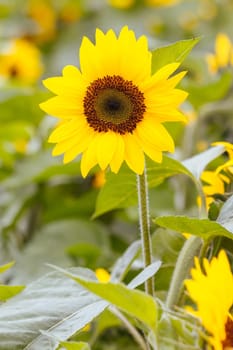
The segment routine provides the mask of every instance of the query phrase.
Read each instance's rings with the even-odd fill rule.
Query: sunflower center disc
[[[229,348],[229,349],[233,347],[233,320],[230,319],[230,317],[228,317],[225,327],[226,335],[226,337],[222,344],[223,345],[223,349],[228,348]]]
[[[118,133],[123,134],[128,132],[132,133],[136,127],[138,122],[142,121],[146,107],[144,103],[144,95],[131,81],[125,80],[122,77],[113,75],[115,76],[106,76],[100,79],[98,79],[92,82],[87,89],[84,99],[84,113],[90,126],[96,131],[101,132],[106,132],[111,130]]]

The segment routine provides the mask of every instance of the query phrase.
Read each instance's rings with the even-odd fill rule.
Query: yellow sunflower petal
[[[117,136],[117,140],[115,152],[113,155],[112,159],[110,163],[110,167],[113,173],[118,173],[119,170],[122,164],[124,159],[125,147],[123,139],[121,135],[115,135]]]
[[[50,143],[54,143],[63,141],[67,139],[68,138],[73,137],[74,134],[78,133],[80,128],[85,127],[86,127],[86,124],[84,118],[76,118],[78,119],[74,119],[66,121],[63,123],[58,125],[50,135],[48,141]]]
[[[64,164],[68,163],[75,159],[78,155],[82,153],[87,149],[89,144],[92,140],[94,135],[92,134],[88,134],[87,133],[86,138],[80,139],[79,144],[77,140],[77,142],[73,147],[69,149],[65,152],[63,160]]]
[[[136,141],[134,136],[130,134],[124,134],[123,137],[125,145],[125,160],[130,169],[131,169],[136,173],[141,175],[143,173],[145,165],[144,159],[144,155],[141,148]]]
[[[163,125],[158,123],[155,121],[145,119],[138,125],[137,129],[137,133],[140,138],[142,142],[151,143],[154,147],[156,149],[160,151],[165,151],[174,152],[174,142],[172,138]]]
[[[157,163],[161,163],[162,161],[162,151],[157,149],[150,141],[143,139],[143,141],[139,135],[137,129],[134,133],[134,135],[137,139],[138,142],[141,146],[145,154],[150,158]]]
[[[93,138],[85,152],[83,154],[81,162],[81,173],[84,178],[85,178],[91,169],[92,168],[97,164],[97,153],[96,151],[99,139],[99,134],[98,134],[93,137]]]
[[[40,108],[44,111],[50,115],[57,116],[55,117],[61,118],[70,119],[75,116],[79,115],[83,113],[83,108],[81,105],[77,104],[77,100],[76,99],[71,97],[71,95],[68,99],[67,97],[55,96],[44,102],[40,104]]]
[[[233,303],[233,277],[227,257],[223,249],[216,258],[215,256],[210,262],[206,259],[203,260],[204,272],[201,268],[197,257],[195,260],[195,267],[191,271],[192,279],[185,281],[185,285],[191,298],[197,304],[197,309],[194,314],[196,316],[200,319],[203,326],[208,332],[210,335],[209,340],[211,344],[214,344],[214,349],[222,349],[222,343],[225,339],[226,335],[225,327],[228,317],[230,309]],[[189,313],[193,311],[189,309]]]
[[[228,65],[230,58],[231,46],[232,48],[231,42],[227,35],[223,34],[224,33],[219,33],[217,36],[215,46],[217,60],[219,67],[224,67]]]
[[[109,165],[115,152],[117,143],[117,138],[114,132],[109,132],[107,133],[103,133],[100,138],[99,136],[97,148],[97,160],[99,165],[102,170],[105,170],[108,165]]]
[[[175,72],[180,65],[180,63],[171,63],[166,65],[160,69],[155,73],[146,81],[141,83],[140,86],[143,91],[146,91],[152,88],[154,89],[155,86],[161,81],[168,79],[168,78],[171,74]]]

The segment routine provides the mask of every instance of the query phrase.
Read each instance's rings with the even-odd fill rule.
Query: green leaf
[[[91,321],[102,312],[108,306],[107,302],[90,293],[72,280],[57,272],[52,272],[30,284],[19,294],[0,306],[0,332],[1,336],[0,347],[1,350],[15,350],[22,349],[33,350],[37,349],[50,350],[55,350],[60,341],[65,341]],[[86,277],[95,280],[95,276],[93,272],[87,269],[75,268],[70,271]],[[42,334],[40,330],[45,331],[48,335]]]
[[[217,222],[221,224],[223,226],[228,230],[232,232],[233,232],[233,194],[224,204],[221,209],[219,215],[217,219]]]
[[[117,260],[112,269],[111,276],[111,281],[122,281],[129,270],[132,264],[135,259],[139,254],[141,247],[141,242],[139,241],[134,241],[127,249],[121,257]]]
[[[185,90],[189,93],[189,100],[194,107],[194,108],[198,109],[199,108],[203,105],[212,102],[220,100],[224,98],[229,90],[232,84],[232,74],[228,72],[220,76],[219,80],[213,82],[209,82],[205,85],[201,86],[196,84],[197,83],[193,84],[190,83],[184,86]]]
[[[60,345],[62,347],[57,348],[60,350],[66,349],[67,350],[90,350],[90,347],[88,343],[82,342],[74,342],[70,341],[72,342],[61,342]]]
[[[223,226],[216,222],[211,221],[207,219],[203,219],[193,218],[182,216],[166,216],[160,217],[155,219],[154,221],[157,225],[182,233],[188,233],[204,238],[202,239],[207,239],[211,238],[215,236],[223,236],[228,238],[233,239],[233,233],[224,228]]]
[[[26,286],[16,286],[0,285],[0,301],[5,301],[16,295],[22,291],[25,287]]]
[[[222,146],[216,146],[218,147],[213,147],[203,152],[183,161],[182,163],[193,175],[197,180],[199,180],[202,173],[208,164],[215,159],[225,152],[225,148]]]
[[[119,174],[107,173],[106,178],[106,182],[102,189],[101,189],[97,198],[96,207],[93,217],[93,219],[111,210],[118,208],[122,208],[131,206],[137,203],[136,175],[125,165],[120,169]],[[192,173],[180,162],[169,157],[164,155],[163,158],[162,164],[156,163],[149,159],[147,159],[147,163],[148,185],[150,188],[155,187],[162,183],[165,179],[171,176],[178,174],[184,174],[193,178]]]
[[[64,175],[73,175],[77,176],[80,172],[76,162],[64,165],[60,158],[52,157],[50,151],[35,154],[26,158],[22,160],[16,164],[16,168],[12,176],[9,177],[1,184],[5,187],[10,188],[21,187],[25,185],[31,184],[32,182],[36,183],[47,180],[53,176]]]
[[[38,106],[40,102],[41,102],[50,96],[48,92],[37,90],[33,88],[17,89],[13,90],[12,88],[7,91],[1,90],[1,97],[3,97],[0,102],[1,114],[1,122],[5,122],[9,123],[10,121],[14,121],[18,122],[19,120],[23,121],[27,121],[31,123],[38,124],[45,114],[43,113]]]
[[[156,49],[152,52],[152,72],[154,72],[158,70],[165,65],[170,63],[177,62],[182,63],[184,60],[193,48],[200,40],[200,38],[194,38],[192,39],[191,39],[179,41],[170,45]]]
[[[104,283],[94,282],[83,278],[76,274],[68,273],[66,270],[60,269],[59,270],[64,273],[68,276],[73,279],[84,287],[89,291],[97,295],[103,299],[114,305],[130,315],[136,318],[152,329],[154,329],[156,325],[157,317],[157,306],[155,300],[151,296],[144,293],[138,290],[133,290],[129,288],[123,284],[119,283]]]
[[[161,266],[161,261],[157,261],[149,265],[142,271],[132,280],[130,282],[128,285],[128,287],[133,289],[139,286],[145,282],[147,280],[155,275]]]
[[[12,267],[15,263],[14,261],[11,262],[0,266],[0,273],[3,273]]]

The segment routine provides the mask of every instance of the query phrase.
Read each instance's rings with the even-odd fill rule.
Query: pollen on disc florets
[[[113,131],[120,134],[131,133],[133,132],[137,125],[143,118],[146,108],[144,101],[144,95],[132,81],[126,80],[117,75],[109,76],[108,75],[101,78],[99,78],[93,81],[88,87],[83,101],[84,111],[88,124],[96,131],[101,132]]]

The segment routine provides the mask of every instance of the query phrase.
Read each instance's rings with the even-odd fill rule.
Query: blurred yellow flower
[[[215,146],[220,145],[225,147],[225,149],[229,157],[229,160],[222,165],[219,166],[216,170],[217,173],[219,173],[222,171],[230,178],[232,178],[233,174],[233,144],[228,142],[216,142],[212,144]]]
[[[22,154],[26,154],[27,149],[28,145],[28,140],[26,139],[17,139],[14,143],[14,145],[16,152]]]
[[[215,45],[215,54],[208,54],[206,57],[207,62],[209,70],[212,73],[217,73],[219,69],[228,67],[229,65],[233,65],[233,47],[231,42],[227,35],[223,33],[219,33],[216,38]]]
[[[146,3],[151,6],[165,6],[174,5],[178,3],[179,2],[181,1],[179,0],[146,0]]]
[[[101,171],[101,170],[99,171],[95,174],[93,179],[92,182],[92,186],[95,188],[100,188],[105,184],[106,180],[105,171]]]
[[[226,176],[215,171],[204,171],[201,176],[201,180],[205,183],[203,186],[203,190],[206,196],[206,203],[207,209],[212,202],[213,202],[214,198],[213,196],[217,194],[224,194],[225,192],[225,184],[230,182],[229,178]]]
[[[59,12],[59,19],[60,19],[64,22],[69,23],[74,22],[80,19],[83,13],[80,2],[79,2],[71,0],[70,1],[66,1],[64,5],[61,8]]]
[[[211,144],[214,146],[224,146],[226,151],[228,154],[230,159],[233,159],[233,144],[228,142],[220,141],[219,142],[215,142]]]
[[[95,271],[96,276],[99,282],[103,283],[107,283],[109,282],[111,277],[107,270],[106,270],[102,268],[97,268]]]
[[[27,15],[31,18],[33,19],[36,24],[37,28],[36,29],[35,35],[33,35],[38,42],[46,42],[51,40],[55,38],[56,33],[57,19],[57,15],[51,1],[47,0],[29,0],[28,4]]]
[[[207,339],[210,345],[216,350],[232,349],[233,345],[233,323],[230,311],[233,304],[233,277],[226,253],[222,250],[217,257],[214,257],[210,262],[205,258],[203,262],[203,272],[197,257],[195,259],[195,266],[191,271],[191,279],[184,282],[191,298],[196,305],[197,309],[187,308],[192,314],[199,318],[202,325],[208,333]]]
[[[110,6],[121,9],[127,9],[133,6],[135,2],[135,0],[107,0]]]
[[[0,54],[0,76],[6,79],[12,79],[16,80],[21,83],[32,84],[36,82],[42,74],[43,68],[40,52],[36,46],[32,43],[24,39],[16,39],[9,42],[4,49]]]
[[[180,104],[185,100],[187,92],[174,88],[186,73],[181,72],[169,78],[179,66],[179,63],[172,63],[165,66],[151,76],[151,53],[148,49],[147,37],[142,36],[137,40],[134,33],[125,26],[117,37],[111,29],[105,34],[100,30],[96,29],[96,44],[91,43],[88,38],[84,37],[80,50],[80,70],[74,66],[66,66],[63,70],[63,76],[50,78],[44,81],[45,86],[58,95],[39,105],[44,111],[61,119],[63,123],[58,125],[50,136],[49,142],[57,143],[53,151],[54,156],[64,154],[64,163],[68,163],[82,153],[81,172],[84,178],[97,163],[103,171],[110,165],[111,170],[117,174],[124,160],[136,174],[142,174],[144,169],[144,153],[156,162],[162,162],[162,151],[174,152],[174,141],[163,125],[164,122],[175,121],[186,121],[185,117],[178,109]]]

